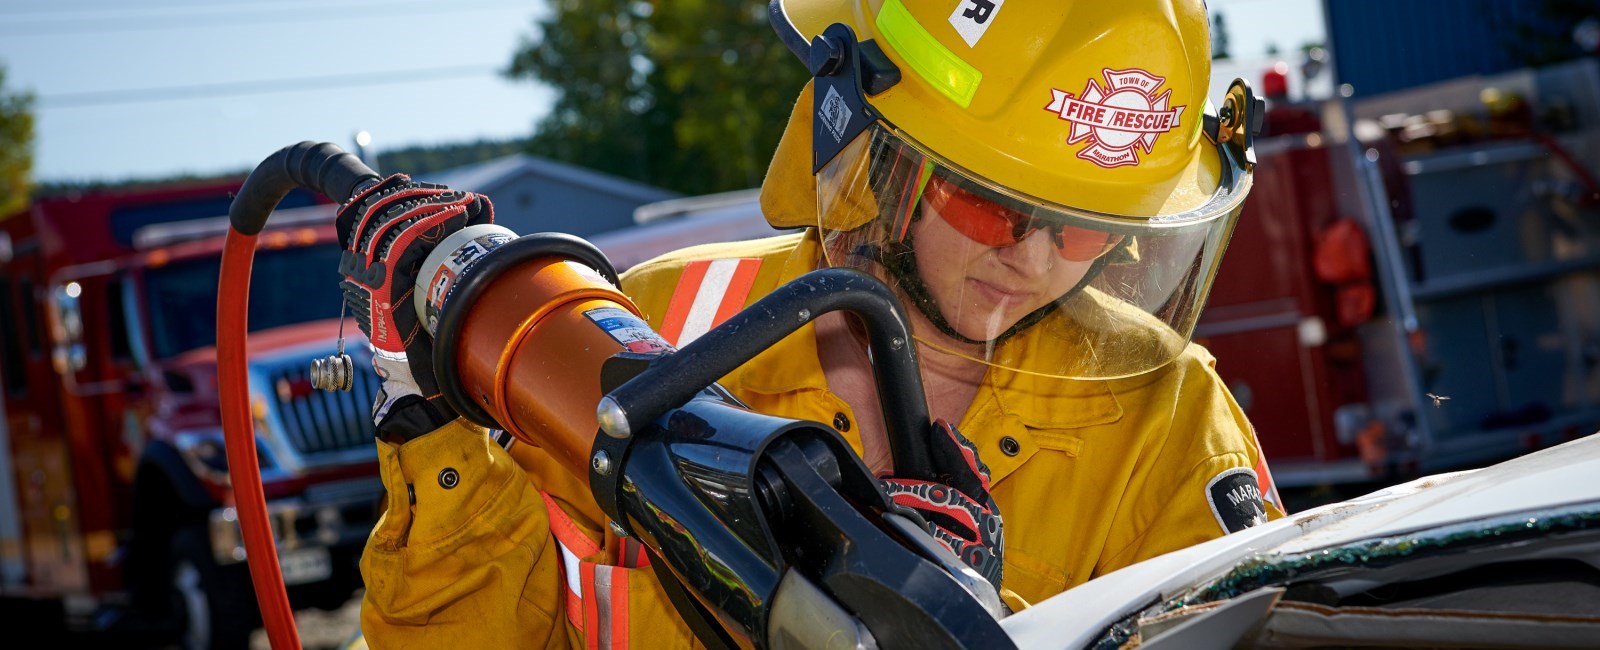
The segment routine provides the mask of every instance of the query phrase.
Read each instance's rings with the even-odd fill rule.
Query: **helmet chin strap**
[[[989,340],[978,340],[967,337],[954,329],[943,315],[942,311],[921,277],[908,234],[905,240],[895,240],[882,247],[873,246],[877,262],[891,274],[896,284],[923,316],[941,332],[961,343],[986,345],[998,342],[1011,334],[1015,327],[995,339]]]
[[[988,340],[972,339],[955,330],[944,316],[936,298],[932,295],[921,276],[914,250],[914,228],[908,228],[905,238],[892,241],[882,247],[870,245],[862,251],[868,259],[874,259],[893,276],[896,284],[931,324],[942,333],[962,343],[988,346],[1000,344],[1041,321],[1057,309],[1061,299],[1079,292],[1099,275],[1106,265],[1110,254],[1099,257],[1077,284],[1058,298],[1031,312],[998,336]]]

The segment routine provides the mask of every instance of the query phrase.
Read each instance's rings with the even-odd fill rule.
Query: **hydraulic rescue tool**
[[[930,425],[913,345],[901,306],[888,288],[870,275],[845,269],[818,270],[780,288],[677,351],[643,322],[603,253],[577,237],[548,233],[520,237],[497,225],[471,225],[441,240],[416,272],[415,308],[432,338],[440,390],[454,412],[546,450],[584,480],[615,531],[639,539],[677,610],[702,641],[712,647],[826,647],[1013,648],[997,621],[1004,611],[994,588],[894,505],[847,443],[828,425],[753,413],[714,382],[822,314],[840,310],[859,318],[869,335],[871,358],[897,475],[936,481],[925,442]],[[245,368],[246,299],[256,236],[279,199],[293,187],[306,186],[343,203],[380,179],[376,173],[334,145],[305,142],[276,151],[252,172],[233,203],[220,287],[218,349],[228,456],[255,589],[273,648],[299,647],[268,526],[252,437]],[[347,386],[349,359],[334,356],[313,369],[323,387]]]

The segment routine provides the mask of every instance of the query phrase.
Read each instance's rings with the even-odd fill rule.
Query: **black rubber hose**
[[[366,184],[378,181],[381,177],[354,155],[333,144],[305,141],[281,149],[264,160],[251,172],[230,205],[229,218],[234,229],[245,235],[256,235],[263,229],[268,217],[287,193],[297,187],[307,187],[339,203],[344,203]]]
[[[782,286],[672,354],[666,356],[608,394],[624,412],[631,432],[639,432],[671,409],[679,407],[702,390],[822,314],[843,310],[860,318],[867,330],[875,381],[897,477],[935,480],[927,443],[930,420],[913,339],[909,336],[906,313],[893,292],[878,279],[854,269],[815,270]]]

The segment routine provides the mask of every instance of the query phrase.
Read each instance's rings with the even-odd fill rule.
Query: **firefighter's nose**
[[[1057,260],[1055,243],[1047,229],[1038,229],[1026,236],[1015,245],[998,249],[998,256],[1001,262],[1018,274],[1024,277],[1035,277],[1044,275]]]

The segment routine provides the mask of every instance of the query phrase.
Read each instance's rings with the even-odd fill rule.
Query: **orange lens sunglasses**
[[[1048,230],[1058,254],[1068,261],[1091,261],[1105,254],[1122,241],[1123,236],[1095,230],[1075,227],[1034,218],[978,196],[938,176],[928,179],[922,199],[951,227],[970,239],[987,246],[999,248],[1014,246],[1042,228]]]

